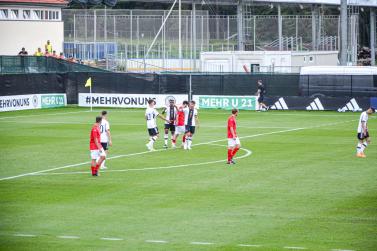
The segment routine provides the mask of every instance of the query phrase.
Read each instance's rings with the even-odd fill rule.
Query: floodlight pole
[[[343,65],[347,65],[347,57],[348,43],[347,38],[348,40],[348,32],[347,34],[348,26],[348,17],[347,0],[341,0],[341,20],[340,18],[341,26],[341,45],[340,60],[340,64]]]
[[[179,2],[178,6],[179,10],[178,12],[179,24],[179,57],[180,65],[181,71],[183,67],[182,54],[182,33],[181,35],[182,31],[182,23],[181,18],[182,20],[181,13],[181,0],[177,1]]]
[[[375,42],[376,36],[376,12],[374,7],[371,7],[370,12],[370,39],[371,57],[371,66],[375,66],[375,56],[376,50],[375,52],[376,44],[376,40]]]
[[[174,8],[177,1],[178,0],[175,0],[167,15],[164,20],[158,32],[154,38],[150,46],[147,51],[144,55],[143,61],[144,65],[144,71],[146,71],[146,65],[145,60],[157,39],[159,35],[164,27],[166,22],[170,15],[173,9]]]

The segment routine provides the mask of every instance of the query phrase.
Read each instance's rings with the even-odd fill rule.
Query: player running
[[[145,113],[145,117],[147,122],[147,127],[150,138],[148,143],[146,145],[148,149],[148,150],[152,151],[156,150],[154,148],[154,143],[157,139],[159,135],[159,134],[156,122],[156,118],[157,116],[161,118],[162,120],[166,121],[163,116],[159,114],[157,110],[154,107],[156,103],[154,99],[149,99],[148,102],[148,106]]]
[[[199,128],[198,112],[196,108],[195,107],[195,101],[190,101],[189,106],[188,108],[184,109],[185,115],[185,131],[186,139],[184,145],[184,149],[187,150],[191,150],[192,138],[192,137],[195,133],[195,130],[196,124]]]
[[[365,148],[367,147],[370,142],[369,137],[368,127],[367,125],[368,119],[371,114],[375,113],[375,110],[372,106],[365,111],[361,113],[358,126],[357,132],[358,132],[357,136],[359,143],[358,141],[357,148],[357,154],[356,156],[360,158],[366,158],[366,156],[364,153]]]
[[[228,135],[228,159],[227,164],[235,164],[235,162],[233,159],[240,147],[241,146],[240,141],[237,135],[236,128],[237,127],[236,122],[236,118],[238,114],[238,110],[236,109],[232,109],[232,114],[228,119],[227,131]]]
[[[90,137],[90,142],[91,162],[91,168],[92,176],[97,176],[99,175],[98,170],[100,166],[105,159],[106,158],[106,154],[101,144],[100,143],[100,125],[102,120],[102,116],[98,116],[97,118],[96,116],[96,122],[93,126],[91,130]],[[98,157],[98,161],[96,161],[97,159]]]
[[[175,123],[175,133],[172,140],[172,147],[175,148],[176,148],[176,141],[179,135],[182,134],[183,134],[183,139],[185,139],[185,114],[184,109],[186,109],[189,103],[187,102],[189,101],[183,101],[183,105],[178,108],[177,117]]]
[[[175,134],[175,122],[177,115],[177,108],[173,99],[170,99],[169,102],[169,106],[168,106],[163,110],[162,114],[165,114],[166,112],[166,119],[164,131],[165,132],[164,137],[164,148],[168,148],[168,144],[169,132],[169,129],[171,133],[172,147],[176,144],[172,142]]]
[[[111,146],[112,146],[112,142],[109,123],[107,119],[107,111],[102,111],[101,114],[102,116],[102,120],[100,126],[101,137],[100,142],[104,150],[105,150],[106,156],[108,155],[108,147]],[[105,167],[105,161],[107,160],[103,160],[102,165],[101,163],[100,169],[107,169],[106,165]]]

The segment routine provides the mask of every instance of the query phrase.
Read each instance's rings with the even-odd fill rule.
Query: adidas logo
[[[338,112],[353,111],[353,112],[362,111],[362,110],[359,106],[355,99],[353,97],[343,108],[339,108],[338,111]]]
[[[313,102],[311,102],[309,106],[306,107],[306,110],[324,110],[324,108],[321,102],[320,102],[319,98],[315,98]]]
[[[270,107],[270,109],[275,110],[289,110],[289,109],[284,99],[282,97],[280,98],[279,99],[279,100],[275,102],[275,104]]]

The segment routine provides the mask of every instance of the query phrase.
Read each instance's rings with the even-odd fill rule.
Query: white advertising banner
[[[79,93],[78,100],[79,106],[88,107],[92,106],[95,107],[108,107],[131,108],[146,108],[148,104],[148,99],[154,99],[156,102],[156,108],[160,108],[166,106],[170,99],[174,99],[177,104],[181,104],[185,100],[187,100],[188,96],[184,94],[117,94],[95,93]]]
[[[21,110],[34,109],[49,108],[66,106],[67,104],[66,94],[60,94],[30,94],[26,95],[4,96],[0,96],[0,112]]]

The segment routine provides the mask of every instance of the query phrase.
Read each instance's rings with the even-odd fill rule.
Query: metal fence
[[[116,43],[117,51],[110,53],[114,58],[132,59],[143,59],[146,53],[167,15],[168,10],[81,10],[67,9],[62,12],[65,42],[76,44],[93,43]],[[279,37],[279,16],[261,16],[245,15],[243,19],[243,34],[245,50],[338,50],[339,46],[338,36],[339,32],[339,16],[304,16],[300,15],[294,16],[281,16],[282,37]],[[233,15],[225,16],[209,15],[207,11],[196,10],[195,17],[192,11],[182,11],[182,23],[181,27],[182,45],[182,58],[193,60],[191,71],[200,69],[193,59],[199,59],[201,51],[231,51],[238,50],[237,16]],[[179,40],[178,11],[173,11],[166,23],[147,57],[149,59],[179,59]],[[81,55],[82,59],[102,59],[90,56],[99,54],[95,52],[81,51],[84,46],[74,46],[73,56]],[[107,58],[108,52],[104,51],[102,58]],[[162,61],[157,67],[163,67]],[[279,42],[281,38],[283,47]],[[314,24],[316,29],[311,29]],[[93,50],[98,46],[92,46]]]
[[[13,74],[36,73],[54,73],[77,72],[107,72],[101,69],[92,67],[85,65],[68,62],[68,61],[51,57],[37,56],[0,56],[0,74]]]

